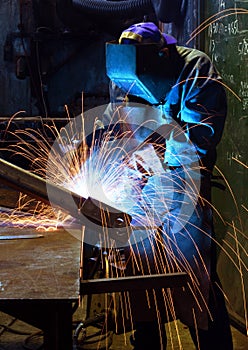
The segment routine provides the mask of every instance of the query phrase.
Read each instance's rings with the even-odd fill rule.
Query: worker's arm
[[[215,149],[221,138],[224,126],[226,115],[226,97],[224,88],[220,78],[209,58],[204,53],[193,58],[185,67],[177,83],[170,93],[168,100],[165,106],[165,113],[173,118],[181,129],[182,134],[184,133],[186,139],[193,144],[200,158],[210,157],[214,157]],[[171,163],[174,151],[180,158],[180,152],[184,155],[187,144],[181,144],[174,140],[173,135],[167,140],[167,150],[166,161]],[[187,160],[187,156],[180,159],[182,163]],[[207,161],[213,163],[215,159]]]

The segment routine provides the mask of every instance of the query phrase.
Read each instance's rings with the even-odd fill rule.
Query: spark
[[[59,132],[54,125],[45,128],[57,140],[51,151],[51,144],[45,135],[41,135],[39,131],[29,129],[15,133],[20,142],[15,146],[14,151],[30,160],[33,171],[43,177],[47,176],[51,180],[58,185],[62,185],[84,197],[91,196],[105,201],[131,213],[135,219],[137,224],[146,229],[145,236],[149,239],[153,254],[154,266],[151,265],[143,241],[142,231],[137,233],[134,226],[132,230],[131,251],[130,259],[134,262],[134,270],[142,274],[152,274],[154,269],[158,273],[178,271],[185,271],[189,274],[191,281],[189,287],[200,311],[203,304],[207,309],[207,304],[200,290],[198,278],[180,248],[176,246],[176,242],[164,232],[159,236],[154,228],[162,225],[162,217],[170,212],[173,201],[171,194],[173,192],[175,183],[167,182],[168,173],[153,160],[157,158],[154,145],[147,144],[140,146],[133,134],[141,129],[137,128],[132,132],[126,130],[114,137],[110,128],[100,141],[97,135],[97,127],[100,123],[94,123],[93,127],[92,144],[88,147],[83,134],[82,143],[78,142],[84,131],[84,124],[81,131],[76,131],[72,125],[68,128],[62,128]],[[28,198],[22,197],[25,204],[21,205],[21,199],[15,213],[18,220],[17,211],[26,212],[26,225],[31,225],[31,216],[39,230],[41,222],[43,227],[55,220],[53,224],[55,230],[60,223],[64,224],[68,218],[60,212],[48,212],[52,209],[37,202],[30,212],[31,202]],[[101,259],[105,267],[106,276],[124,276],[127,262],[120,262],[118,248],[108,237],[108,229],[103,229],[103,235],[99,237],[100,247],[108,246],[108,256],[104,255]],[[182,185],[177,189],[178,193],[189,191],[181,204],[187,207],[189,202],[195,207],[199,193],[197,193],[195,178],[191,177],[191,172],[185,167],[184,171],[188,177],[188,187],[182,180]],[[131,317],[131,309],[129,296],[127,292],[121,297],[120,304],[122,318]],[[142,193],[142,181],[147,186],[159,169],[159,181],[150,182],[151,189],[156,195],[153,200],[161,205],[154,206],[148,193]],[[189,217],[182,215],[173,219],[181,227],[187,223]],[[203,257],[199,262],[202,268],[207,272]],[[200,256],[200,252],[192,237],[192,244]],[[138,242],[140,241],[144,255],[139,252]],[[158,312],[156,296],[154,291],[154,301]],[[235,203],[235,197],[229,185],[229,189]],[[165,190],[163,181],[170,185]],[[239,261],[238,271],[242,268],[242,262]],[[147,294],[147,303],[152,302]],[[46,164],[49,164],[49,172],[47,172]],[[173,305],[169,306],[173,315]],[[139,254],[133,250],[135,245]],[[133,141],[134,147],[128,148]],[[25,139],[31,140],[34,142],[22,141]],[[17,224],[25,225],[21,220]],[[169,298],[166,302],[173,303]],[[146,177],[144,181],[143,171]],[[202,230],[202,234],[208,234]],[[113,307],[116,308],[116,301]],[[161,246],[157,250],[157,245]],[[117,297],[113,295],[113,300]]]
[[[247,321],[248,319],[247,311],[246,300],[246,296],[244,278],[242,267],[242,262],[239,247],[239,243],[238,239],[237,234],[234,223],[233,222],[233,227],[235,236],[236,248],[238,260],[239,268],[241,283],[242,294],[243,298],[244,312],[244,316]]]
[[[215,22],[232,15],[235,15],[248,14],[248,10],[243,8],[228,8],[230,9],[225,9],[211,16],[202,22],[196,29],[192,31],[191,36],[191,37],[186,43],[187,46],[191,41],[192,40],[208,27]]]
[[[175,87],[184,83],[187,81],[192,80],[198,79],[201,80],[206,81],[206,79],[211,80],[215,82],[216,82],[221,85],[226,89],[230,91],[240,103],[243,100],[236,94],[234,90],[230,88],[227,84],[222,81],[219,80],[219,79],[207,77],[208,76],[197,76],[197,78],[194,77],[185,79],[186,80],[182,80],[178,83],[173,86],[174,87]]]
[[[20,193],[16,208],[10,208],[0,207],[0,226],[3,227],[10,226],[21,229],[28,228],[33,228],[38,231],[54,231],[63,226],[69,217],[65,214],[60,211],[57,212],[57,217],[54,213],[53,209],[50,207],[32,199],[28,199],[27,196]]]
[[[172,196],[173,191],[185,195],[180,204],[188,209],[190,203],[195,210],[199,194],[196,183],[195,173],[200,170],[200,166],[194,169],[182,168],[187,177],[187,184],[179,174],[177,179],[173,180],[162,166],[156,153],[154,144],[144,144],[134,135],[142,130],[141,126],[130,130],[129,126],[117,135],[109,127],[100,140],[98,133],[100,124],[96,119],[93,125],[91,146],[86,143],[84,120],[81,115],[82,127],[79,131],[72,122],[68,128],[57,129],[54,123],[50,126],[43,126],[43,134],[36,130],[29,129],[14,132],[19,141],[13,148],[14,153],[21,155],[30,161],[32,171],[39,175],[67,188],[84,197],[91,196],[112,204],[131,214],[135,220],[130,239],[130,254],[129,261],[122,261],[121,254],[115,241],[108,236],[108,229],[104,228],[98,238],[100,248],[107,247],[107,255],[102,255],[101,260],[104,266],[106,276],[125,276],[127,264],[132,265],[132,273],[147,274],[186,271],[191,279],[188,287],[199,309],[207,308],[205,297],[201,292],[198,277],[183,251],[165,230],[159,234],[157,228],[162,226],[164,217],[169,214],[180,228],[187,224],[189,217],[184,212],[179,216],[172,216],[171,211],[174,200]],[[28,197],[21,195],[17,208],[12,211],[11,216],[7,211],[8,221],[3,222],[15,222],[21,226],[36,225],[37,229],[54,227],[55,231],[59,225],[66,227],[66,223],[74,221],[63,213],[41,203],[34,202]],[[225,220],[216,208],[217,213],[225,224],[235,229],[233,237],[236,243],[235,249],[228,242],[224,242],[238,258],[238,265],[222,244],[211,238],[223,251],[241,274],[243,269],[247,269],[245,262],[241,260],[240,251],[247,252],[238,240],[238,235],[243,234],[242,225],[240,230]],[[129,318],[133,328],[131,304],[129,292],[122,295],[112,294],[116,320],[118,311],[122,314],[124,333],[125,329],[124,318]],[[199,260],[192,256],[192,260],[198,268],[208,271],[196,241],[190,235],[190,227],[186,232],[190,237],[192,245],[199,256]],[[170,289],[163,292],[166,311],[176,321],[176,316]],[[216,168],[223,178],[234,203],[238,214],[239,210],[235,195],[220,169]],[[154,266],[152,265],[144,244],[144,238],[148,238],[152,251]],[[85,226],[81,230],[81,237],[82,247],[80,268],[82,269],[83,242],[85,238]],[[158,311],[156,292],[152,301],[146,290],[148,306],[153,301]],[[56,142],[51,146],[51,141],[47,137],[48,132]],[[120,310],[116,310],[117,306],[116,298],[120,298]],[[175,190],[176,180],[180,180],[182,184]],[[205,230],[199,229],[200,233],[210,238]],[[242,280],[242,290],[245,302],[244,280]],[[146,186],[150,187],[150,192],[142,191]],[[122,116],[122,122],[128,124],[126,118]],[[151,198],[149,193],[155,193],[155,197]],[[180,345],[179,330],[176,329]],[[180,229],[175,233],[180,236]],[[211,205],[205,201],[204,205]]]
[[[238,159],[234,157],[232,157],[232,160],[236,161],[238,163],[244,167],[244,168],[248,169],[248,165],[243,162],[242,162]]]

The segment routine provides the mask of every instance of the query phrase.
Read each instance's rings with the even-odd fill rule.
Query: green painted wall
[[[213,199],[216,210],[215,221],[215,227],[220,248],[218,252],[218,270],[224,289],[229,300],[228,308],[231,315],[245,330],[248,287],[248,275],[247,271],[248,259],[248,141],[248,13],[248,1],[219,0],[217,1],[205,1],[205,9],[202,21],[206,20],[204,29],[201,34],[204,38],[204,50],[212,59],[220,72],[227,87],[228,105],[228,115],[225,130],[221,143],[218,148],[218,160],[215,175],[223,175],[224,179],[219,181],[227,187],[224,191],[216,188],[213,189]]]

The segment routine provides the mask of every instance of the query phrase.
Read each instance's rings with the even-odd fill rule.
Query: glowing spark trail
[[[142,127],[146,127],[145,123],[130,130],[128,122],[124,131],[116,135],[110,127],[102,135],[98,128],[99,123],[94,123],[92,129],[91,144],[87,143],[87,132],[84,125],[84,120],[80,115],[80,119],[69,123],[68,127],[57,130],[54,124],[48,128],[56,140],[52,147],[45,136],[34,130],[16,131],[15,136],[19,138],[19,143],[14,148],[14,152],[23,156],[31,162],[32,168],[35,173],[84,197],[92,196],[131,214],[134,219],[131,236],[126,245],[130,245],[131,253],[130,258],[133,262],[133,274],[144,274],[185,271],[189,274],[191,281],[189,287],[199,308],[207,304],[200,291],[198,277],[181,248],[176,246],[176,242],[164,232],[158,235],[157,228],[163,225],[163,217],[169,214],[173,208],[174,199],[172,195],[175,191],[184,196],[181,202],[182,210],[179,216],[175,217],[175,234],[187,224],[189,218],[195,208],[199,194],[198,187],[200,165],[193,168],[184,167],[183,171],[186,177],[181,186],[175,188],[177,180],[182,180],[179,174],[177,179],[173,179],[162,165],[159,156],[156,152],[156,144],[142,142],[140,138]],[[70,225],[73,225],[73,218],[52,207],[35,202],[25,196],[21,196],[16,210],[2,212],[1,217],[2,225],[9,223],[26,227],[34,226],[38,229],[55,229],[62,224],[70,233]],[[109,229],[97,230],[96,236],[87,235],[87,228],[83,227],[83,236],[86,242],[90,238],[101,247],[108,247],[108,258],[104,257],[107,276],[125,276],[128,261],[122,260],[119,248],[115,241],[109,238]],[[129,319],[132,328],[132,318],[129,295],[127,291],[121,295],[113,295],[114,309],[119,303],[123,324],[121,328],[125,328],[124,319]],[[169,319],[175,317],[175,312],[172,299],[169,291],[163,291],[163,297]],[[147,237],[153,250],[152,264],[151,257],[147,255],[144,243]],[[237,264],[230,256],[239,271],[247,268],[244,262],[239,259]],[[159,307],[155,293],[152,299],[147,295],[148,304],[154,299],[158,313]],[[201,268],[207,272],[203,257],[201,258]],[[191,237],[192,243],[198,253],[197,242]],[[238,256],[240,249],[246,248],[240,247],[236,236]],[[33,140],[33,144],[24,141],[27,137]],[[156,127],[156,122],[152,121],[152,132]],[[229,186],[230,191],[235,202],[234,194]],[[181,341],[177,329],[178,343]],[[202,231],[202,235],[208,236],[207,232]],[[80,239],[82,239],[82,233],[80,229]]]

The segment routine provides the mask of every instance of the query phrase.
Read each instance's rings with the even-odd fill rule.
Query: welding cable
[[[38,331],[31,334],[26,338],[22,344],[22,347],[27,350],[34,350],[35,349],[34,348],[28,345],[29,342],[35,338],[43,337],[44,335],[43,331],[42,330],[38,330]],[[44,345],[42,341],[42,344],[40,346],[36,347],[35,350],[40,350],[44,348]]]
[[[38,53],[38,47],[36,44],[36,58],[38,58],[38,65],[37,69],[38,69],[39,80],[37,83],[36,76],[36,75],[34,71],[34,68],[31,62],[31,58],[26,47],[24,39],[25,39],[25,33],[23,29],[25,26],[23,20],[24,4],[25,6],[27,5],[21,2],[20,2],[19,6],[19,10],[20,16],[19,14],[20,23],[19,25],[20,35],[22,47],[24,54],[30,79],[32,88],[33,88],[34,94],[37,100],[38,106],[39,104],[38,109],[44,111],[46,118],[48,115],[48,102],[45,100],[44,95],[43,87],[41,77],[40,67]]]
[[[133,18],[133,17],[141,15],[141,11],[145,11],[147,14],[153,12],[153,8],[151,0],[136,0],[116,1],[94,0],[71,0],[73,7],[79,11],[86,14],[98,15],[102,15],[106,17],[110,17],[122,19],[125,19],[129,17]]]
[[[134,17],[132,16],[140,15],[140,10],[147,11],[152,11],[153,9],[152,5],[151,0],[136,0],[116,1],[94,0],[72,0],[72,4],[74,8],[81,10],[85,13],[97,15],[98,14],[108,16],[110,17],[115,16],[125,18],[129,16]]]
[[[31,335],[31,333],[30,332],[26,332],[15,329],[9,326],[3,325],[5,324],[0,324],[0,328],[4,328],[3,329],[0,335],[0,336],[4,333],[2,332],[7,332],[19,335]]]
[[[84,335],[85,336],[81,339],[73,339],[74,343],[73,342],[74,349],[76,346],[76,349],[83,349],[88,346],[93,346],[91,345],[96,344],[96,348],[99,349],[107,349],[112,345],[113,339],[113,331],[109,331],[105,333],[102,332],[102,330],[99,330],[99,331],[88,336]],[[103,343],[103,347],[99,344],[102,343]],[[107,342],[107,346],[106,348],[106,344]]]
[[[95,0],[57,0],[57,7],[65,10],[72,6],[72,7],[83,14],[94,15],[99,15],[110,18],[111,17],[121,19],[133,18],[136,16],[140,16],[143,11],[143,15],[151,14],[155,12],[157,19],[165,23],[169,23],[173,22],[178,23],[182,23],[185,16],[188,5],[188,0],[124,0],[117,1]]]

